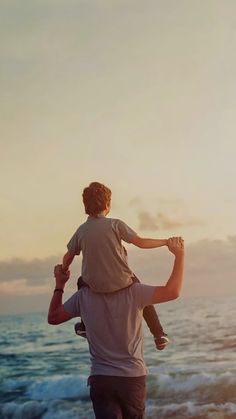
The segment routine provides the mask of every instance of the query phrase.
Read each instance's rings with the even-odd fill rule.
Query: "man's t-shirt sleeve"
[[[126,242],[129,243],[131,242],[133,238],[138,234],[127,225],[127,224],[120,220],[117,220],[117,226],[118,233],[121,239]]]
[[[74,294],[63,304],[66,311],[73,317],[80,317],[80,310],[79,297],[79,293],[77,292]]]
[[[138,305],[140,308],[144,308],[146,306],[154,304],[154,298],[156,290],[156,288],[157,287],[143,284],[134,284],[133,287],[135,287],[136,296],[138,304]]]
[[[67,245],[68,252],[74,255],[79,255],[81,250],[80,247],[79,243],[78,230],[77,230],[72,237]]]

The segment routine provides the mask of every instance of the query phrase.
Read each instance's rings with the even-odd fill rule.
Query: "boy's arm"
[[[71,253],[68,250],[67,253],[63,256],[62,269],[63,273],[66,273],[68,270],[71,264],[72,263],[75,256],[75,255]]]
[[[131,243],[140,248],[150,249],[151,248],[156,248],[168,245],[168,239],[159,239],[143,238],[137,235],[136,235],[131,239]]]

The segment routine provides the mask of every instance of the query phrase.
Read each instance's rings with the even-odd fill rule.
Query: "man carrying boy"
[[[93,182],[83,190],[83,202],[85,207],[85,211],[88,216],[87,221],[78,228],[67,245],[68,251],[63,258],[62,270],[66,273],[75,256],[82,252],[82,278],[79,278],[79,285],[89,286],[94,292],[101,293],[112,293],[130,286],[134,282],[140,282],[128,266],[127,253],[121,241],[133,244],[140,248],[155,248],[168,245],[168,239],[151,239],[139,237],[135,231],[133,230],[121,220],[107,217],[111,207],[111,190],[104,185],[98,182]],[[167,336],[164,332],[153,305],[144,308],[144,317],[151,332],[154,338],[157,349],[162,350],[169,341]],[[75,329],[77,334],[83,336],[87,336],[83,322],[75,324]]]
[[[145,387],[147,371],[143,357],[142,313],[144,307],[153,304],[166,302],[178,298],[182,287],[183,278],[184,248],[183,240],[179,237],[175,237],[168,240],[168,247],[175,257],[172,273],[164,286],[151,286],[138,283],[133,284],[116,292],[106,293],[96,293],[89,287],[83,287],[73,295],[63,305],[62,298],[65,285],[69,278],[69,271],[63,273],[60,264],[56,266],[54,272],[56,280],[56,286],[51,301],[48,314],[48,322],[53,325],[62,323],[78,316],[84,319],[91,358],[91,372],[89,380],[90,388],[90,394],[96,419],[144,419],[145,409]]]

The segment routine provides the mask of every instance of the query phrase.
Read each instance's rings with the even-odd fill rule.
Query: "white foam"
[[[3,418],[12,419],[30,419],[38,417],[41,417],[43,414],[47,409],[46,405],[44,403],[40,403],[35,401],[29,401],[22,404],[16,404],[15,402],[7,403],[7,404],[3,406],[2,411],[1,413]]]
[[[165,395],[169,397],[172,394],[187,394],[195,392],[205,392],[212,393],[218,390],[224,389],[224,391],[235,388],[236,382],[236,376],[230,372],[226,372],[221,374],[208,373],[204,373],[189,375],[184,375],[180,374],[173,376],[169,374],[161,374],[157,376],[158,394],[163,396]]]
[[[56,400],[54,401],[41,402],[35,401],[28,401],[20,404],[20,403],[11,402],[4,405],[0,406],[0,419],[31,419],[35,418],[50,419],[93,419],[94,415],[91,402],[82,402],[78,400],[68,401],[60,401]]]
[[[89,397],[89,392],[87,386],[87,378],[82,376],[77,376],[67,375],[69,376],[58,377],[54,377],[50,379],[46,379],[41,381],[37,381],[31,385],[28,389],[27,393],[30,398],[34,400],[55,400],[66,399],[85,398]]]

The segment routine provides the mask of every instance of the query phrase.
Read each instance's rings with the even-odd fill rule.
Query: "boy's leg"
[[[158,316],[155,309],[153,305],[149,305],[151,306],[146,306],[143,311],[143,316],[145,320],[150,331],[154,337],[157,349],[161,350],[165,348],[165,347],[169,342],[169,340],[166,333],[164,333],[163,329]],[[134,274],[133,276],[133,282],[137,282],[140,283],[140,281]]]
[[[86,338],[86,329],[82,319],[81,317],[81,322],[76,323],[74,327],[75,333],[79,336]],[[87,284],[83,281],[82,276],[80,276],[77,281],[77,288],[78,290],[82,288],[83,286],[87,286]]]
[[[149,305],[151,306],[146,306],[143,311],[143,316],[151,333],[154,337],[160,335],[162,335],[164,332],[158,316],[155,309],[153,305]]]
[[[169,342],[169,341],[168,337],[166,333],[164,333],[162,326],[159,320],[159,318],[153,305],[149,305],[151,306],[146,306],[143,311],[143,316],[146,322],[148,327],[154,338],[155,343],[158,350],[163,350],[165,347]]]

